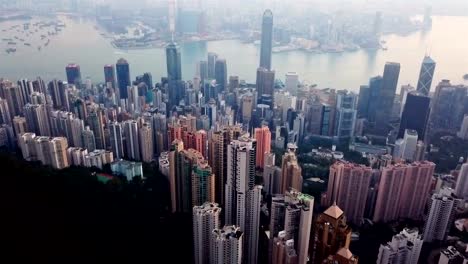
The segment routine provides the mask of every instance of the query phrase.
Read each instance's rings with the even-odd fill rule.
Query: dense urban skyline
[[[78,174],[70,188],[82,188],[80,192],[59,190],[76,199],[61,206],[78,206],[73,224],[79,226],[95,218],[85,214],[84,208],[93,207],[93,196],[101,207],[90,211],[104,219],[113,218],[116,224],[131,219],[126,225],[111,230],[112,235],[93,234],[99,242],[87,246],[83,258],[98,259],[96,244],[117,243],[134,233],[149,240],[131,239],[125,242],[153,248],[132,262],[143,263],[146,256],[160,262],[166,260],[200,264],[266,264],[461,263],[467,262],[468,224],[468,86],[443,78],[435,78],[441,66],[429,53],[420,58],[417,81],[400,86],[399,80],[405,69],[399,61],[387,61],[377,76],[368,76],[368,82],[362,83],[358,92],[343,89],[318,87],[301,81],[301,75],[291,70],[283,77],[277,75],[272,57],[275,40],[276,13],[269,9],[259,12],[256,20],[260,50],[253,83],[246,82],[230,70],[230,61],[221,53],[209,52],[204,59],[191,61],[196,72],[194,78],[184,78],[180,43],[195,31],[201,36],[208,35],[203,13],[184,13],[197,27],[175,19],[175,2],[169,2],[167,32],[171,39],[162,41],[166,58],[153,63],[166,65],[166,74],[153,78],[150,69],[136,72],[124,55],[101,66],[100,81],[84,78],[79,60],[63,65],[61,78],[41,79],[41,68],[33,79],[10,80],[0,72],[0,155],[15,165],[8,181],[31,177],[45,179],[54,189]],[[327,32],[320,45],[322,51],[339,52],[343,44],[341,32],[330,20]],[[366,29],[364,44],[383,49],[381,15],[377,12],[371,26]],[[432,27],[431,9],[427,9],[423,21],[416,29],[424,32]],[[42,191],[25,188],[15,191],[28,197],[40,196]],[[71,11],[78,14],[84,2],[71,1]],[[47,26],[25,22],[21,28],[34,35],[30,28]],[[133,257],[138,247],[126,246],[131,249],[116,253]],[[50,261],[49,251],[38,245],[44,258]],[[148,239],[147,233],[156,231],[166,234]],[[47,202],[44,207],[60,216],[59,206],[48,208]],[[66,25],[54,22],[55,35]],[[9,206],[18,210],[11,214],[15,217],[25,204]],[[75,239],[65,232],[59,235],[62,239]],[[124,40],[113,45],[128,45],[131,41]],[[105,14],[100,2],[95,11]],[[44,244],[54,243],[46,236]],[[18,186],[32,184],[27,180]],[[39,187],[43,180],[34,180]],[[21,31],[17,25],[12,30]]]

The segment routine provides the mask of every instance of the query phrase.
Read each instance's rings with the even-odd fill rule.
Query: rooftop
[[[336,201],[334,204],[327,209],[324,213],[325,214],[336,219],[337,219],[343,215],[343,211],[337,206]]]

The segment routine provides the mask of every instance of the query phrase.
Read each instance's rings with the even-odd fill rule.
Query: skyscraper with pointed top
[[[261,49],[260,54],[260,67],[262,67],[268,70],[271,70],[271,58],[272,52],[273,30],[273,15],[272,11],[268,9],[268,10],[265,11],[263,15],[262,26]]]
[[[422,63],[419,78],[417,87],[417,91],[425,95],[426,96],[428,96],[430,91],[433,79],[434,71],[435,71],[436,63],[430,56],[425,56]]]

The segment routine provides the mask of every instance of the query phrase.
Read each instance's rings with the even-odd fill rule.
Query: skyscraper
[[[466,163],[462,165],[458,174],[455,190],[455,195],[460,198],[464,199],[468,198],[468,163]]]
[[[270,218],[270,237],[274,239],[274,243],[279,241],[275,238],[281,238],[284,233],[284,240],[293,240],[294,244],[293,247],[297,253],[297,263],[301,264],[305,264],[309,258],[309,244],[312,225],[313,206],[314,198],[308,195],[291,188],[282,195],[277,195],[272,198],[272,206]]]
[[[426,96],[429,96],[429,94],[431,87],[433,79],[435,69],[436,65],[435,61],[429,56],[425,56],[422,63],[419,78],[417,87],[417,91]]]
[[[330,167],[330,172],[326,197],[327,203],[321,206],[329,206],[336,202],[338,206],[347,212],[348,219],[353,223],[359,225],[362,223],[364,216],[364,212],[372,174],[372,169],[363,165],[359,165],[345,162],[337,162]]]
[[[426,216],[425,220],[424,231],[423,236],[424,242],[444,241],[454,220],[455,213],[458,208],[464,206],[463,200],[453,196],[453,190],[449,188],[444,188],[439,191],[439,193],[433,194],[428,204],[429,209]]]
[[[109,124],[110,134],[110,145],[115,157],[117,160],[121,159],[125,156],[124,152],[123,137],[123,131],[122,124],[117,122],[114,122]]]
[[[150,163],[153,159],[153,131],[150,125],[146,123],[144,123],[139,130],[139,134],[141,159],[144,162]]]
[[[200,205],[206,202],[214,202],[215,198],[215,176],[212,171],[212,168],[208,164],[208,162],[204,159],[198,159],[193,166],[191,178],[192,196],[192,206]]]
[[[335,129],[334,136],[341,138],[350,138],[354,136],[355,124],[356,124],[357,112],[356,107],[358,96],[353,93],[348,93],[345,91],[339,91],[337,95],[336,113],[335,122]]]
[[[295,152],[295,148],[288,148],[287,152],[283,155],[282,159],[281,170],[281,174],[280,193],[284,193],[290,189],[290,188],[294,188],[295,190],[302,191],[302,186],[303,182],[302,171],[301,167],[299,165]]]
[[[402,138],[404,135],[406,129],[416,130],[420,140],[424,140],[430,109],[430,98],[426,96],[419,92],[409,92],[406,98],[406,101],[401,118],[400,127],[398,135],[398,138]]]
[[[169,81],[174,80],[182,80],[181,61],[181,56],[180,51],[178,46],[175,42],[171,42],[166,48],[166,52],[167,72],[167,76]]]
[[[225,226],[220,229],[216,229],[212,231],[211,243],[210,256],[211,264],[238,264],[243,263],[244,253],[243,247],[244,241],[244,233],[239,226],[232,225],[230,226]]]
[[[271,148],[271,134],[269,129],[267,126],[263,126],[260,128],[255,128],[254,132],[255,138],[257,142],[256,159],[256,166],[260,168],[264,168],[265,155],[270,152]]]
[[[382,136],[386,136],[388,131],[388,127],[392,112],[393,105],[400,72],[400,64],[396,63],[388,62],[385,66],[381,89],[379,97],[377,99],[377,108],[375,114],[375,125],[373,130],[375,134]],[[368,110],[371,111],[371,109]]]
[[[77,86],[77,88],[80,88],[81,80],[82,82],[81,75],[80,66],[77,64],[68,64],[66,67],[67,82],[70,84],[73,84]]]
[[[114,65],[110,64],[104,66],[104,79],[106,84],[111,83],[113,89],[114,89],[118,88],[115,86],[116,82]]]
[[[384,79],[380,76],[375,76],[377,77],[372,77],[369,81],[369,88],[368,95],[367,97],[365,92],[362,97],[359,98],[364,100],[368,97],[367,107],[365,101],[363,101],[363,106],[359,101],[360,107],[361,110],[367,112],[363,113],[362,113],[361,117],[367,118],[369,122],[374,123],[376,122],[376,112],[379,107],[379,99],[382,88],[383,80]],[[365,89],[367,88],[363,87],[361,88]]]
[[[417,162],[409,164],[397,164],[388,166],[383,169],[379,185],[377,198],[373,220],[376,222],[386,222],[399,219],[399,218],[422,219],[424,209],[430,190],[432,182],[435,164],[427,161]],[[414,192],[414,188],[418,188],[418,192]]]
[[[211,138],[208,143],[208,154],[209,158],[208,159],[211,166],[215,175],[216,183],[215,191],[216,193],[215,201],[217,201],[224,206],[225,204],[225,186],[227,179],[228,157],[228,147],[231,141],[236,140],[240,135],[243,129],[239,126],[229,126],[221,129],[212,133]]]
[[[216,82],[218,85],[218,91],[225,91],[227,87],[227,67],[226,60],[224,59],[218,58],[215,63],[215,76]]]
[[[51,166],[56,169],[63,169],[69,167],[69,163],[67,155],[68,143],[67,138],[61,137],[51,138],[49,145],[49,151],[51,163]]]
[[[381,245],[379,249],[377,264],[392,264],[397,263],[414,264],[418,264],[419,257],[422,247],[423,242],[417,230],[411,230],[406,228],[398,234],[393,236],[391,241]]]
[[[312,263],[319,264],[323,262],[328,256],[336,254],[341,248],[349,249],[351,241],[351,236],[352,230],[347,224],[344,212],[335,204],[333,205],[319,215],[315,223],[314,233],[315,239],[313,239],[314,243],[312,259]]]
[[[99,149],[106,149],[106,144],[104,132],[104,122],[102,110],[98,109],[95,110],[89,114],[88,119],[88,123],[90,128],[94,133],[95,138],[96,142],[96,148]]]
[[[232,141],[228,147],[228,153],[226,190],[225,223],[228,225],[234,224],[239,226],[244,232],[244,259],[245,263],[252,264],[257,263],[258,259],[259,224],[260,216],[261,192],[261,186],[255,186],[255,164],[256,142],[254,139],[243,137],[236,140]]]
[[[293,239],[286,239],[286,231],[281,231],[278,236],[274,238],[273,245],[271,261],[271,264],[298,264],[298,256],[296,251],[294,247],[295,243]]]
[[[213,260],[210,260],[211,255],[211,251],[214,249],[212,245],[212,241],[213,231],[219,229],[220,225],[220,218],[221,208],[215,203],[207,202],[202,205],[196,206],[193,207],[192,215],[193,229],[194,257],[196,264],[206,264],[213,263]]]
[[[259,102],[262,96],[267,95],[273,98],[274,93],[275,77],[275,71],[272,71],[261,67],[257,69],[256,89],[257,91],[257,101]],[[270,108],[274,107],[270,104]]]
[[[129,64],[125,59],[121,58],[117,61],[116,68],[117,78],[119,93],[120,99],[128,99],[128,87],[131,85],[130,70]]]
[[[271,10],[266,10],[263,15],[262,24],[262,34],[261,38],[260,57],[260,67],[264,68],[271,71],[272,42],[273,44],[273,14]]]
[[[216,61],[218,57],[218,55],[217,54],[212,52],[208,52],[207,69],[207,78],[205,79],[216,79],[215,69],[216,65]]]
[[[126,146],[126,151],[125,151],[127,158],[132,160],[139,161],[141,160],[140,149],[139,133],[139,129],[137,121],[133,120],[129,120],[124,122],[124,130]]]
[[[437,86],[431,103],[430,124],[429,128],[432,135],[438,131],[451,132],[455,133],[459,131],[461,125],[466,111],[466,105],[468,105],[468,86],[458,85],[452,85],[449,80],[442,80]]]
[[[28,131],[36,133],[36,135],[41,136],[52,136],[49,120],[47,113],[46,105],[41,104],[27,104],[24,108],[24,115],[27,123]]]
[[[88,125],[82,132],[82,134],[83,148],[90,152],[94,151],[96,148],[96,142],[94,134],[92,130],[91,131]]]

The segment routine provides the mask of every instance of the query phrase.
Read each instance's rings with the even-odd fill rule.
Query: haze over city
[[[459,264],[468,262],[468,0],[231,0],[0,0],[0,169],[2,235],[7,243],[0,262],[51,263],[83,262],[233,264],[416,264],[420,263]]]

